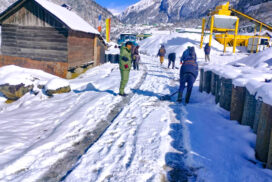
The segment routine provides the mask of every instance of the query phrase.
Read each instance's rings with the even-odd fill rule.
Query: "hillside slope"
[[[124,23],[169,23],[169,22],[173,23],[177,22],[190,21],[207,15],[210,10],[223,3],[227,1],[223,0],[209,0],[205,1],[193,0],[141,0],[141,1],[127,8],[119,17]],[[268,23],[272,23],[272,0],[256,0],[252,1],[242,0],[230,0],[231,5],[235,8],[252,16],[263,20]]]

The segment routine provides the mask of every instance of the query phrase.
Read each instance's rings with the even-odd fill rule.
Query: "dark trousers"
[[[168,69],[170,66],[172,62],[172,69],[174,69],[175,65],[175,61],[169,59],[168,65]]]
[[[182,94],[185,88],[185,84],[187,83],[187,88],[186,99],[188,95],[188,98],[189,96],[188,101],[189,101],[193,86],[194,82],[195,82],[196,78],[192,73],[184,73],[180,75],[180,85],[179,92],[182,96]]]
[[[140,56],[138,55],[134,56],[137,58],[133,60],[133,67],[135,71],[136,69],[139,70],[139,66]]]
[[[210,55],[209,54],[205,54],[205,62],[210,62]]]

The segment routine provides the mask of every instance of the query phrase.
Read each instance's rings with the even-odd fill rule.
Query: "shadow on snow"
[[[92,83],[89,83],[86,87],[85,89],[81,90],[75,90],[72,92],[77,93],[81,93],[91,91],[103,93],[103,92],[106,93],[113,94],[111,95],[117,96],[117,95],[114,91],[110,90],[100,90],[96,88],[95,87]]]

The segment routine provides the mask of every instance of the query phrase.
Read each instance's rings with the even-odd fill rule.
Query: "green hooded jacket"
[[[121,46],[120,54],[119,63],[119,67],[121,71],[124,70],[125,70],[129,71],[131,68],[132,64],[132,60],[131,51],[127,49],[127,48],[123,46],[122,48]],[[126,67],[125,65],[127,65],[127,69]]]

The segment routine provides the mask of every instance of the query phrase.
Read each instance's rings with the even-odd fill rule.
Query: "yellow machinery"
[[[217,34],[215,35],[215,39],[224,46],[224,52],[226,51],[226,47],[229,46],[233,46],[233,53],[235,53],[236,47],[237,45],[242,46],[247,46],[248,48],[249,42],[252,44],[252,50],[255,45],[255,49],[257,53],[258,49],[258,45],[260,41],[261,38],[266,38],[269,42],[270,38],[271,37],[261,36],[260,35],[261,31],[263,26],[264,27],[269,30],[272,31],[272,27],[262,22],[242,13],[234,9],[230,9],[229,6],[229,2],[226,2],[228,3],[216,7],[215,11],[211,13],[209,17],[207,19],[203,17],[202,24],[202,28],[201,41],[200,48],[204,47],[203,46],[204,36],[206,29],[210,30],[209,43],[210,47],[211,46],[212,38],[214,32],[221,32],[224,34]],[[238,35],[239,18],[236,16],[231,16],[231,12],[233,12],[248,19],[255,22],[255,23],[260,25],[260,32],[258,36],[255,36],[256,32],[256,26],[255,29],[254,36],[244,35]],[[207,26],[205,27],[206,22],[207,22]],[[230,34],[229,33],[229,32],[234,32]]]

